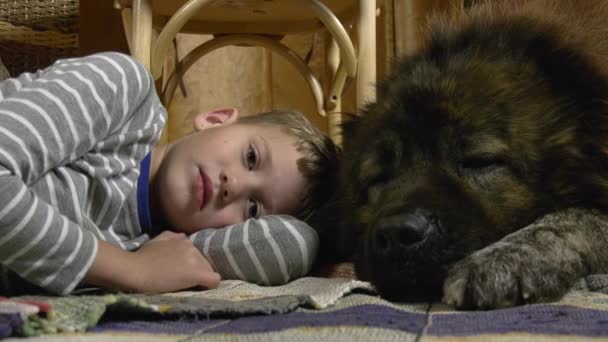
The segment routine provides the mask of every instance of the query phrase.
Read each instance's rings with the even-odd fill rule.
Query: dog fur
[[[358,117],[346,124],[338,192],[321,214],[320,231],[325,255],[339,250],[343,256],[354,260],[358,277],[371,281],[385,298],[401,301],[439,299],[461,308],[495,308],[558,299],[579,278],[591,273],[608,272],[608,185],[608,1],[588,0],[481,1],[459,14],[432,19],[427,44],[415,55],[402,58],[390,76],[378,84],[376,101],[366,106]]]

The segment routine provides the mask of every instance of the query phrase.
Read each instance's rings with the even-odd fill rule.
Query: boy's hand
[[[220,275],[214,271],[212,267],[206,259],[188,238],[185,234],[166,231],[155,238],[147,242],[138,250],[134,254],[134,266],[133,271],[135,275],[137,292],[168,292],[195,287],[214,288],[218,286],[220,279]]]
[[[164,232],[155,238],[147,242],[136,252],[128,252],[121,249],[104,241],[98,241],[99,249],[96,257],[84,280],[88,284],[125,291],[134,292],[156,293],[176,291],[195,287],[214,288],[218,286],[220,279],[220,275],[214,271],[210,264],[188,238],[182,233]]]

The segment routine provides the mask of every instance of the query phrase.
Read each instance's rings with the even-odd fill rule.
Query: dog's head
[[[514,37],[502,31],[505,37],[479,32],[473,37],[454,37],[432,44],[425,52],[398,65],[392,75],[378,86],[377,101],[368,105],[360,117],[344,126],[344,152],[339,191],[333,204],[340,217],[339,244],[354,256],[358,275],[363,279],[372,281],[383,295],[390,299],[419,300],[439,298],[444,277],[449,266],[471,253],[498,240],[513,231],[529,224],[548,211],[578,204],[591,190],[593,181],[586,183],[584,174],[594,167],[591,158],[601,152],[598,147],[588,142],[589,130],[587,119],[605,105],[587,99],[595,95],[581,92],[577,87],[589,88],[583,66],[561,66],[559,60],[546,61],[543,57],[557,58],[548,51],[523,51],[529,42],[509,47],[508,38],[515,45],[522,36]]]

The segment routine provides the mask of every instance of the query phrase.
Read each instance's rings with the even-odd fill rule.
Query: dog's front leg
[[[577,279],[592,273],[606,273],[608,269],[608,217],[594,210],[568,209],[550,214],[530,225],[507,236],[495,243],[470,255],[452,266],[444,283],[444,302],[462,309],[475,308],[488,309],[558,299],[570,288]]]

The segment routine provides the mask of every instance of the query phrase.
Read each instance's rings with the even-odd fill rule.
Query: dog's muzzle
[[[420,248],[433,234],[437,230],[436,223],[429,211],[422,209],[416,209],[412,212],[397,215],[382,219],[377,223],[372,235],[372,252],[378,256],[385,257],[394,254],[402,254],[408,250]]]

